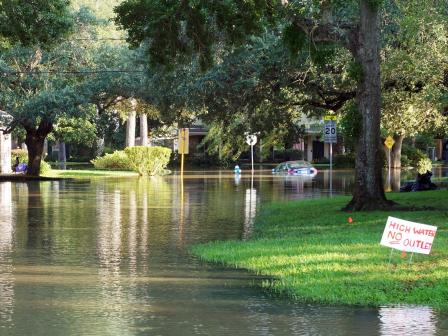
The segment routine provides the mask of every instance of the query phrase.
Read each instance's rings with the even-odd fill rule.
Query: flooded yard
[[[205,171],[187,172],[183,180],[177,175],[155,178],[117,178],[18,183],[0,182],[0,335],[444,335],[448,334],[448,316],[437,312],[428,307],[406,306],[372,308],[311,305],[290,302],[286,299],[272,297],[257,286],[262,279],[252,274],[201,262],[187,252],[192,244],[217,240],[250,238],[257,209],[265,202],[349,194],[353,185],[353,171],[336,171],[330,180],[329,171],[322,171],[314,178],[291,176],[274,176],[265,170],[257,171],[253,179],[247,174],[238,177],[227,171]],[[438,169],[436,176],[447,176],[447,169]],[[400,184],[395,180],[389,184],[395,187]]]

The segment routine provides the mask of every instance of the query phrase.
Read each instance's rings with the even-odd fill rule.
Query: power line
[[[124,38],[76,38],[73,40],[84,41],[126,41],[126,39]]]
[[[84,75],[88,75],[106,73],[146,73],[146,71],[142,70],[135,70],[119,69],[116,69],[112,70],[97,70],[75,71],[24,71],[4,72],[0,74],[3,76],[11,76],[24,74],[31,75],[57,74],[65,74]]]

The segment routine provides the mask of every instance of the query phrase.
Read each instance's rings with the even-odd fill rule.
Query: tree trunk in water
[[[105,148],[105,138],[103,137],[99,138],[97,138],[96,143],[96,156],[98,157],[103,155]]]
[[[394,135],[394,138],[393,136],[395,142],[391,150],[391,168],[396,169],[401,169],[401,156],[402,144],[404,139],[404,135],[400,135],[398,136]]]
[[[28,167],[25,175],[32,176],[39,176],[40,172],[40,166],[43,154],[45,136],[41,136],[36,134],[31,134],[27,133],[26,137],[25,142],[27,146],[28,154]]]
[[[136,124],[136,113],[135,109],[136,105],[136,101],[132,99],[131,104],[132,108],[128,117],[126,124],[126,142],[125,146],[127,147],[131,147],[135,146],[135,142]]]
[[[140,145],[143,146],[148,146],[148,130],[147,115],[145,114],[141,114],[140,117]]]
[[[105,148],[105,133],[103,129],[99,128],[97,128],[97,132],[96,147],[95,151],[96,157],[99,157],[103,155]],[[96,113],[99,121],[101,117],[104,112],[104,108],[102,104],[98,103],[96,106]]]
[[[386,208],[394,204],[386,199],[383,186],[382,167],[382,147],[380,134],[381,100],[380,65],[379,48],[378,8],[372,5],[366,0],[360,2],[360,22],[358,44],[353,54],[362,68],[362,78],[358,85],[356,101],[362,118],[361,132],[358,140],[357,149],[355,180],[355,186],[352,199],[344,209],[349,210],[369,210]]]
[[[53,127],[52,123],[45,120],[42,120],[37,128],[37,129],[29,123],[25,122],[21,125],[25,128],[26,132],[25,144],[26,144],[28,152],[28,165],[26,175],[31,176],[39,176],[40,172],[40,165],[43,158],[44,144],[46,138],[48,134],[52,131]]]
[[[436,139],[436,156],[438,160],[441,160],[443,156],[443,139]]]
[[[46,138],[44,142],[43,155],[43,159],[45,159],[48,155],[48,141]]]
[[[58,156],[58,161],[62,163],[65,163],[66,161],[66,146],[64,142],[60,142],[58,146],[59,147]]]

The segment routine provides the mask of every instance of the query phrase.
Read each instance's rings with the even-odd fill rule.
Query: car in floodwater
[[[307,161],[300,160],[298,161],[289,161],[281,163],[272,170],[272,174],[278,174],[298,176],[315,176],[318,172],[316,168],[315,168]]]

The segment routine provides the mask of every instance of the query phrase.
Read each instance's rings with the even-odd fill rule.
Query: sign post
[[[391,150],[395,142],[393,138],[389,135],[386,139],[384,143],[385,145],[388,149],[388,186],[389,186],[387,191],[391,191]]]
[[[335,115],[326,115],[328,116],[324,116],[324,142],[329,144],[329,149],[330,171],[330,195],[332,195],[332,177],[333,155],[333,143],[337,143],[337,138],[336,119],[337,119]]]
[[[429,254],[437,231],[437,227],[429,225],[417,223],[392,217],[389,216],[384,230],[380,244],[391,248],[391,252],[389,262],[390,263],[393,249],[394,249],[404,252],[412,252],[409,262],[410,264],[414,253]]]
[[[253,148],[254,146],[257,142],[257,135],[247,133],[246,136],[246,143],[251,146],[251,160],[252,176],[254,172],[254,153]]]
[[[189,129],[187,128],[181,128],[180,130],[179,128],[178,145],[178,152],[181,156],[181,174],[183,177],[184,167],[184,155],[189,153]]]

